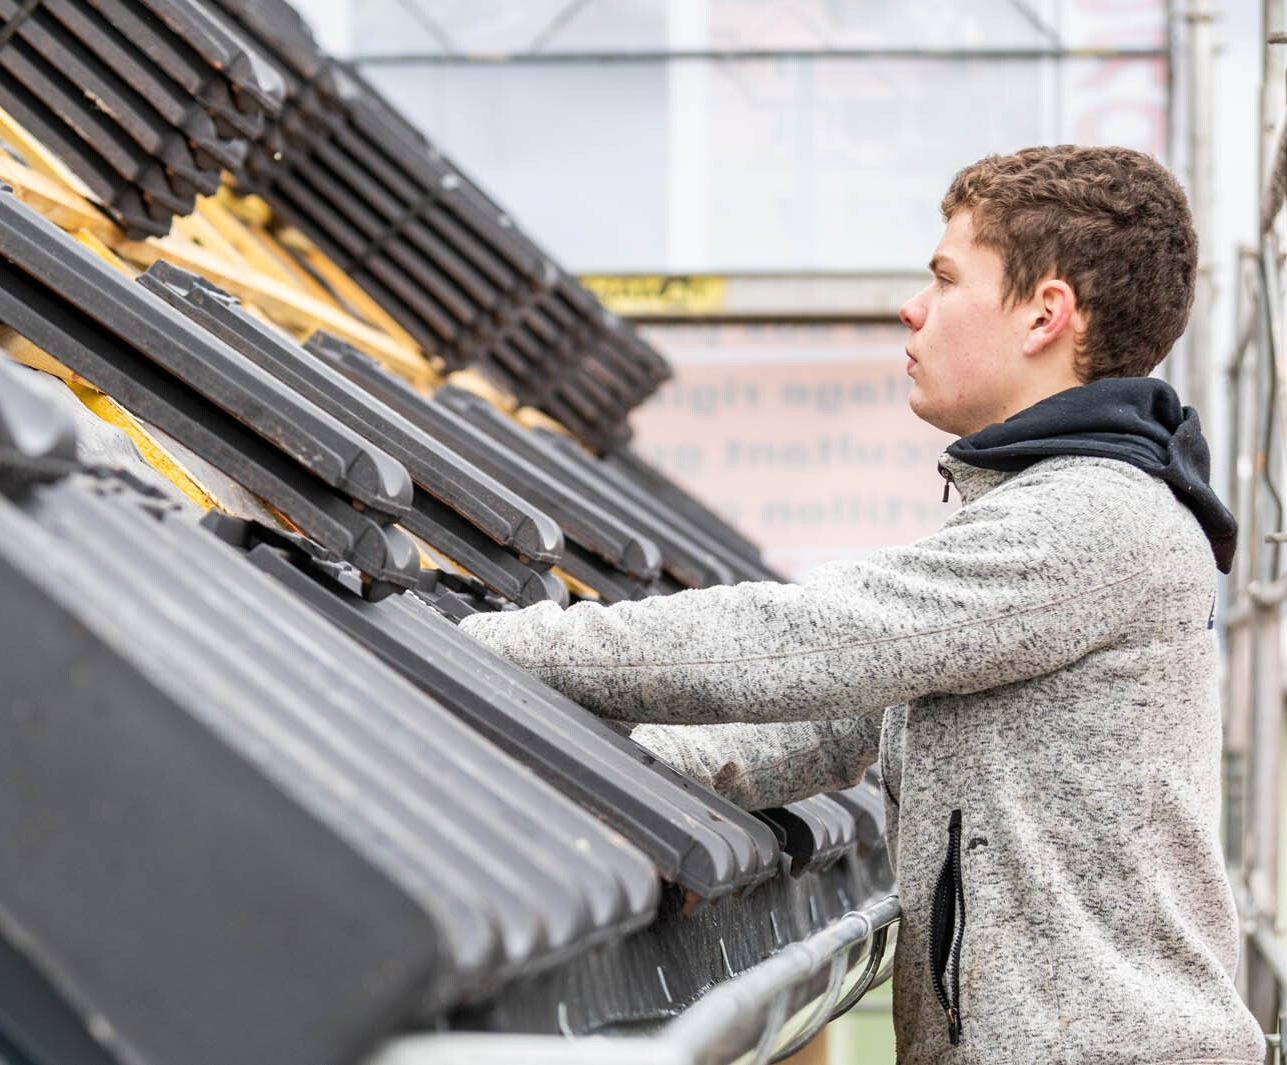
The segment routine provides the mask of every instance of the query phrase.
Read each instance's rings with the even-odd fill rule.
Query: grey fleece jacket
[[[616,605],[542,606],[467,619],[465,630],[604,717],[646,723],[636,738],[750,808],[853,782],[874,756],[881,717],[890,840],[904,913],[895,962],[895,1018],[900,1065],[1082,1065],[1259,1063],[1264,1039],[1232,986],[1238,947],[1236,918],[1218,841],[1220,721],[1215,690],[1216,645],[1209,623],[1216,593],[1212,550],[1195,519],[1162,482],[1121,461],[1071,456],[1044,459],[1015,474],[986,470],[943,457],[965,505],[938,532],[916,543],[821,567],[801,585],[750,583]]]

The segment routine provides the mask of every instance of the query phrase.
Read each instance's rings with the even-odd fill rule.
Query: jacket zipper
[[[946,1015],[950,1044],[958,1045],[962,1029],[959,998],[959,969],[965,922],[964,897],[960,857],[961,811],[957,809],[951,812],[948,825],[948,846],[946,855],[934,889],[931,911],[930,944],[930,970],[935,994]]]
[[[942,499],[942,503],[948,503],[950,488],[954,482],[951,472],[942,465],[938,464],[938,471],[945,481]]]

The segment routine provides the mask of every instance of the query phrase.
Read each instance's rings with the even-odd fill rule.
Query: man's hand
[[[781,724],[641,725],[634,728],[632,739],[688,776],[745,809],[754,810],[777,806],[819,793],[853,786],[877,757],[883,711],[858,716],[817,722],[798,722]]]

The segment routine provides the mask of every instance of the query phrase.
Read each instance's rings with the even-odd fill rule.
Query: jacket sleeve
[[[671,725],[639,725],[631,737],[669,764],[745,809],[755,810],[778,806],[822,792],[852,787],[877,759],[883,714],[875,713],[827,721],[766,724]]]
[[[831,563],[819,568],[802,584],[751,582],[604,606],[587,602],[563,610],[549,602],[515,612],[474,615],[462,624],[465,631],[605,718],[646,723],[780,722],[845,717],[934,693],[965,694],[1054,672],[1111,641],[1149,593],[1154,519],[1149,509],[1153,496],[1132,479],[1097,466],[1090,470],[1020,474],[954,514],[939,532],[911,545],[878,551],[860,561]]]

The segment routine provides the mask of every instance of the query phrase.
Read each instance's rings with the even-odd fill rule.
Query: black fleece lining
[[[1237,521],[1210,487],[1210,451],[1201,431],[1197,411],[1182,404],[1170,385],[1156,378],[1107,378],[1055,394],[1002,422],[987,427],[948,446],[947,453],[975,467],[1011,472],[1022,470],[1045,458],[1068,455],[1115,459],[1129,464],[1165,482],[1179,501],[1194,513],[1209,541],[1220,572],[1229,573],[1237,542]]]

